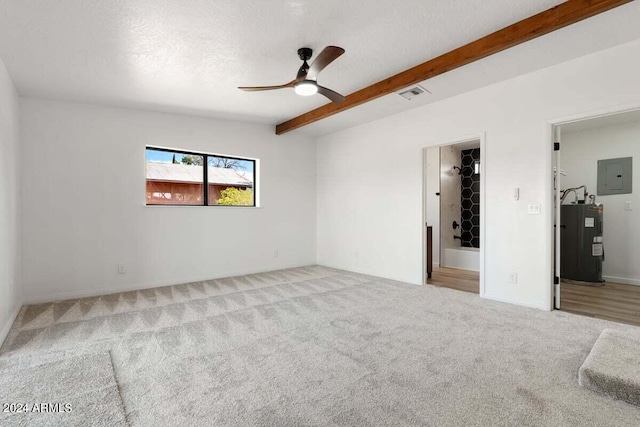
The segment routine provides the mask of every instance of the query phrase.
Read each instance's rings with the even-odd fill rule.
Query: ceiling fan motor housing
[[[310,59],[312,55],[313,52],[311,48],[308,48],[304,47],[297,50],[299,56],[301,60],[306,61]]]
[[[297,50],[300,59],[304,61],[298,71],[296,78],[299,79],[306,77],[309,69],[309,64],[308,66],[307,60],[311,58],[312,54],[312,49],[308,48],[301,48]]]

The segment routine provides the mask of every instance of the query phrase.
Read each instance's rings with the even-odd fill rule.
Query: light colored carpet
[[[604,328],[627,330],[631,327],[560,312],[549,313],[481,299],[473,294],[429,286],[415,286],[379,278],[314,266],[36,306],[25,307],[1,350],[0,362],[18,364],[43,350],[60,357],[110,350],[128,420],[133,426],[174,425],[269,425],[274,426],[341,425],[590,426],[617,426],[640,425],[640,409],[579,387],[578,370]]]
[[[38,364],[34,358],[22,360],[23,365],[4,366],[0,371],[0,401],[2,405],[16,402],[17,406],[7,408],[3,406],[0,416],[0,425],[5,426],[123,426],[127,425],[123,405],[114,376],[109,352],[67,358],[57,361]]]
[[[632,404],[640,405],[640,332],[627,332],[605,329],[596,342],[592,350],[579,371],[579,384],[589,389]]]

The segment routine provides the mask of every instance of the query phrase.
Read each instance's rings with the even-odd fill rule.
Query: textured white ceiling
[[[285,83],[293,78],[300,64],[295,51],[301,46],[312,47],[317,54],[325,45],[339,45],[347,52],[320,75],[319,82],[345,95],[559,3],[555,0],[435,0],[371,1],[335,0],[316,1],[296,0],[221,0],[0,0],[0,53],[20,93],[24,95],[253,121],[275,124],[326,103],[322,96],[298,97],[292,90],[246,93],[235,88],[241,85],[268,85]],[[371,106],[364,106],[304,129],[310,134],[321,134],[409,108],[430,101],[387,101],[386,96]],[[467,90],[491,82],[493,65],[480,73],[487,82],[470,74],[452,87],[434,91],[439,81],[434,78],[424,85],[435,93],[432,101],[462,87]],[[556,62],[565,60],[564,47],[541,56],[550,56]],[[530,67],[505,64],[510,73],[528,72]]]
[[[351,127],[447,98],[538,70],[630,41],[640,39],[640,1],[635,1],[625,5],[541,37],[420,83],[430,91],[431,95],[422,95],[409,101],[396,94],[391,94],[368,103],[303,127],[299,131],[310,135],[319,136]]]

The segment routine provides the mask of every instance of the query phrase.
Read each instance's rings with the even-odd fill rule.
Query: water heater
[[[602,275],[602,264],[604,260],[603,235],[603,206],[595,204],[567,204],[561,206],[561,278],[586,282],[599,283],[603,282]]]

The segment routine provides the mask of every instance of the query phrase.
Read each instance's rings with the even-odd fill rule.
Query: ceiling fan
[[[339,104],[344,101],[345,97],[338,93],[332,90],[317,84],[317,77],[319,72],[344,53],[344,49],[334,46],[326,46],[309,66],[307,62],[311,57],[313,52],[311,48],[302,48],[298,49],[298,55],[303,62],[302,66],[299,69],[296,78],[288,83],[281,85],[273,86],[251,87],[239,87],[239,89],[246,91],[259,91],[272,90],[286,88],[293,88],[298,95],[305,96],[309,96],[318,93],[326,97],[336,104]]]

